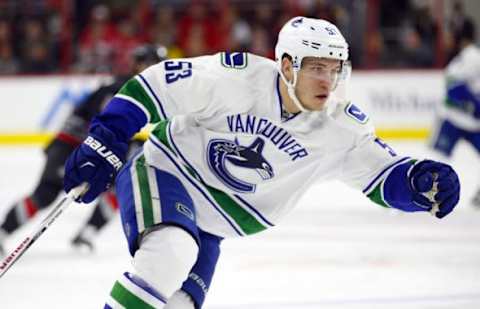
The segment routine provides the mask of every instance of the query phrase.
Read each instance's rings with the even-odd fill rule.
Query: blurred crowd
[[[351,58],[354,68],[419,68],[442,67],[455,52],[455,28],[467,17],[460,2],[453,2],[450,16],[445,16],[445,8],[438,6],[439,1],[399,0],[191,0],[107,0],[103,1],[85,0],[0,0],[0,74],[92,73],[121,73],[128,65],[130,51],[139,45],[149,43],[166,46],[170,57],[194,56],[212,53],[222,50],[237,51],[246,51],[273,58],[276,36],[281,25],[292,16],[302,15],[326,19],[334,23],[342,30],[350,44]]]

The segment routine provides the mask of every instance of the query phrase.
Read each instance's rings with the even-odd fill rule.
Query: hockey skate
[[[89,252],[93,252],[95,249],[91,237],[87,237],[85,232],[81,232],[80,233],[76,235],[76,237],[72,239],[71,244],[73,247],[79,250],[84,250]]]
[[[4,257],[6,254],[5,248],[4,246],[5,240],[7,236],[7,233],[2,229],[0,229],[0,257]]]

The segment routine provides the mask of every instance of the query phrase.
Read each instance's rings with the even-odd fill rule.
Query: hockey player
[[[140,72],[150,65],[157,63],[166,57],[160,57],[157,47],[144,45],[133,50],[131,72],[130,76],[118,76],[113,83],[101,87],[88,96],[83,103],[78,106],[66,120],[62,128],[45,149],[46,161],[41,177],[33,192],[12,205],[0,227],[0,250],[1,248],[2,240],[36,215],[37,211],[48,207],[62,190],[63,182],[64,162],[70,154],[82,141],[87,136],[89,124],[93,116],[97,114],[131,76]],[[91,250],[93,249],[92,238],[112,217],[118,208],[116,198],[113,192],[108,191],[100,197],[96,206],[91,216],[72,241],[73,246],[85,245]],[[137,139],[130,141],[130,151],[140,147],[144,142]]]
[[[451,212],[459,200],[460,184],[455,172],[449,165],[429,160],[420,160],[398,155],[382,141],[375,137],[371,121],[358,107],[340,96],[348,55],[348,45],[336,26],[324,20],[296,17],[286,23],[280,31],[276,48],[276,62],[249,53],[225,53],[188,59],[168,60],[152,66],[128,81],[100,115],[93,120],[88,136],[66,162],[65,187],[66,192],[86,181],[90,188],[79,200],[88,203],[109,187],[115,177],[123,228],[133,260],[133,270],[124,273],[114,285],[105,308],[200,308],[210,285],[220,251],[219,245],[223,238],[251,235],[275,225],[292,210],[300,196],[315,182],[338,179],[362,191],[373,201],[387,208],[397,208],[406,212],[429,211],[440,219]],[[156,124],[142,150],[124,165],[127,140],[148,122]]]
[[[440,110],[440,117],[437,126],[438,127],[432,138],[433,148],[445,156],[450,157],[455,146],[459,140],[463,139],[469,142],[480,153],[480,49],[475,44],[475,28],[473,23],[467,19],[458,30],[454,37],[458,40],[459,53],[451,60],[446,69],[446,96],[445,101]],[[472,203],[475,207],[480,207],[480,189],[473,198]]]

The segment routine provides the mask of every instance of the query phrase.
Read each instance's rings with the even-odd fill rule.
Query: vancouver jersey
[[[476,98],[477,102],[480,101],[480,48],[472,44],[462,50],[449,64],[446,70],[447,88],[446,103],[442,111],[445,117],[461,128],[467,130],[476,131],[480,130],[480,123],[479,119],[474,117],[473,114],[475,108],[473,105],[469,106],[465,105],[474,102],[454,102],[454,99],[449,96],[448,91],[452,88],[465,85],[470,93]]]
[[[139,106],[152,124],[157,123],[144,147],[145,160],[148,164],[178,176],[193,198],[199,227],[207,232],[224,237],[253,234],[276,224],[293,209],[300,196],[315,182],[338,179],[368,194],[378,186],[389,170],[409,159],[397,157],[391,149],[374,135],[370,119],[354,105],[348,102],[329,102],[331,107],[328,112],[309,112],[285,117],[279,90],[280,79],[274,62],[265,58],[245,53],[220,53],[215,55],[164,61],[149,68],[128,82],[115,97]]]

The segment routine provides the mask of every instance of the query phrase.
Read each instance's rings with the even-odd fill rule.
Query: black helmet
[[[146,44],[139,46],[133,50],[132,55],[135,63],[144,63],[148,65],[151,65],[167,59],[167,48],[163,46],[159,46]]]
[[[472,20],[468,19],[465,19],[462,24],[457,30],[455,34],[457,39],[460,40],[464,39],[465,40],[471,41],[475,41],[475,26]]]

